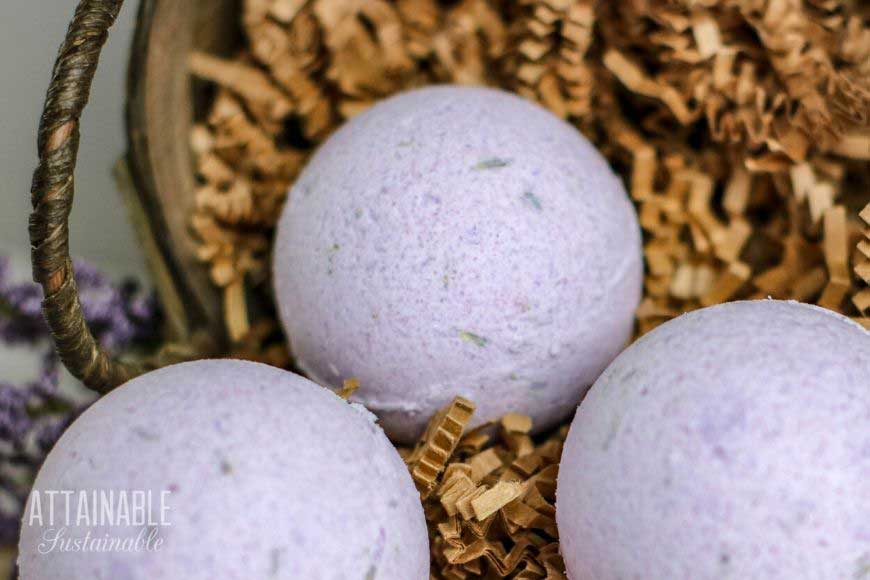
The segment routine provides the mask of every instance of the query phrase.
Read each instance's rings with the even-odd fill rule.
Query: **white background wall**
[[[76,0],[1,0],[0,5],[0,150],[0,246],[4,251],[27,249],[27,216],[30,208],[29,193],[31,176],[36,160],[36,132],[52,64],[76,5]],[[112,166],[124,150],[123,112],[126,61],[137,7],[135,0],[128,0],[104,50],[90,103],[83,118],[80,158],[76,175],[77,185],[72,224],[72,251],[120,272],[140,272],[141,266],[110,172]]]
[[[36,139],[38,122],[54,59],[78,0],[0,0],[0,254],[13,256],[16,271],[21,279],[29,277],[27,221],[30,208],[29,192],[31,175],[36,163]],[[92,98],[83,118],[81,148],[76,176],[76,200],[71,221],[71,249],[74,254],[86,258],[113,275],[144,275],[144,267],[111,175],[111,168],[124,151],[123,105],[125,96],[126,65],[137,8],[136,0],[127,1],[105,47],[92,93]],[[14,378],[30,372],[31,364],[22,362],[21,353],[4,352],[0,346],[0,378]]]

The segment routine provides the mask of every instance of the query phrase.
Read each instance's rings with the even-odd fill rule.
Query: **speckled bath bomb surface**
[[[277,304],[293,350],[301,367],[316,381],[334,386],[353,376],[360,380],[359,400],[378,415],[388,433],[406,443],[420,434],[430,416],[457,394],[476,401],[478,422],[518,410],[531,414],[538,429],[553,425],[571,413],[589,385],[626,344],[641,291],[642,263],[638,221],[623,187],[601,155],[576,129],[534,104],[504,92],[477,88],[433,87],[392,97],[350,121],[324,144],[294,185],[277,233],[274,272]]]
[[[726,304],[685,315],[653,331],[620,355],[590,390],[574,421],[562,456],[557,493],[557,516],[562,550],[572,580],[668,579],[673,580],[846,580],[870,578],[870,333],[837,313],[791,302],[761,301]]]
[[[359,580],[428,579],[429,561],[427,532],[419,498],[403,462],[367,410],[350,406],[332,393],[296,375],[259,364],[236,361],[205,361],[169,367],[137,378],[100,400],[70,427],[49,456],[36,481],[36,490],[154,490],[156,511],[161,491],[168,490],[168,526],[156,528],[165,543],[158,552],[122,553],[36,553],[44,528],[24,524],[20,548],[21,580],[237,580],[264,579]],[[81,537],[90,529],[93,536],[134,537],[141,528],[70,528],[71,536]]]

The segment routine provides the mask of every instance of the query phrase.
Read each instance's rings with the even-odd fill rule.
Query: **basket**
[[[204,269],[194,258],[194,242],[185,216],[193,201],[192,160],[187,137],[194,116],[186,58],[192,47],[217,50],[217,39],[231,38],[234,27],[219,24],[232,23],[239,6],[234,1],[165,2],[145,0],[141,4],[130,64],[127,115],[129,154],[126,162],[133,188],[124,191],[157,290],[168,316],[168,334],[179,348],[166,350],[152,360],[132,362],[112,359],[94,340],[81,315],[69,256],[67,222],[74,191],[73,173],[78,149],[80,116],[88,100],[90,87],[106,37],[121,8],[122,0],[85,1],[78,6],[55,66],[39,130],[40,163],[33,180],[33,212],[30,226],[34,279],[45,288],[44,311],[54,335],[63,362],[78,379],[98,392],[105,392],[136,375],[169,362],[220,352],[224,335],[219,298]]]
[[[708,119],[722,143],[758,141],[739,163],[729,160],[727,176],[722,161],[698,156],[699,167],[686,167],[672,157],[657,158],[658,145],[615,115],[607,125],[612,133],[597,135],[597,143],[630,184],[646,236],[646,297],[638,314],[641,333],[686,310],[743,297],[796,298],[837,309],[869,327],[870,291],[862,285],[870,276],[870,235],[857,220],[858,214],[870,222],[870,163],[870,72],[857,84],[831,89],[831,131],[818,129],[816,117],[793,103],[775,105],[778,95],[761,93],[760,129],[740,125],[740,116],[726,112]],[[188,59],[193,50],[230,58],[243,41],[239,23],[241,0],[141,0],[131,60],[127,114],[129,152],[126,163],[132,188],[126,193],[168,321],[168,346],[146,361],[113,358],[96,343],[82,315],[70,261],[67,218],[72,205],[80,120],[106,36],[122,5],[122,0],[81,0],[56,63],[39,131],[40,163],[33,180],[33,212],[30,223],[34,278],[45,290],[44,310],[63,362],[75,376],[97,392],[106,392],[143,372],[179,360],[226,354],[233,345],[226,328],[225,299],[197,252],[199,244],[188,223],[196,204],[196,160],[190,145],[190,130],[206,114],[212,94],[208,84],[192,80]],[[643,63],[612,47],[593,55],[598,68],[581,69],[588,47],[573,47],[560,74],[572,80],[568,96],[553,96],[545,77],[526,78],[522,62],[515,72],[527,83],[514,88],[567,117],[580,117],[591,108],[619,109],[621,100],[636,99],[637,111],[648,111],[649,101],[664,103],[677,120],[650,115],[643,128],[658,131],[657,123],[673,123],[675,136],[691,149],[698,136],[683,125],[711,113],[684,105],[692,98],[680,96],[678,79],[645,73]],[[682,24],[672,19],[664,24],[695,35],[699,63],[715,57],[719,36],[710,34],[711,14],[700,9]],[[542,21],[562,6],[577,8],[570,23],[581,27],[601,5],[591,1],[521,0],[516,6],[543,11]],[[273,318],[271,296],[262,286],[248,289],[245,305],[254,317]],[[779,25],[764,2],[744,2],[757,6],[761,40],[773,52],[790,48],[763,34]],[[666,247],[668,219],[685,229],[690,240],[677,239],[676,248]],[[617,89],[595,97],[584,92],[589,83],[605,81]],[[524,43],[518,48],[520,61],[532,61],[537,48]],[[678,195],[676,206],[655,206],[668,195]],[[825,155],[810,157],[806,152],[820,143]],[[521,432],[513,444],[533,445]],[[691,54],[684,51],[685,69],[692,69]],[[545,442],[551,456],[558,444]],[[748,223],[764,213],[763,224]],[[702,77],[686,76],[695,86]],[[746,21],[757,17],[747,8]],[[734,84],[745,81],[734,72]],[[802,90],[798,83],[786,90]]]
[[[230,55],[241,42],[239,0],[193,0],[185,2],[142,0],[130,63],[127,120],[129,144],[128,167],[133,187],[128,196],[155,283],[168,316],[168,334],[176,348],[165,349],[156,360],[133,363],[112,360],[93,340],[81,315],[69,259],[67,219],[72,204],[80,115],[84,109],[102,45],[121,7],[121,0],[82,0],[77,10],[56,63],[39,131],[40,164],[34,175],[31,226],[34,278],[46,291],[45,311],[65,365],[86,384],[102,393],[147,369],[174,360],[227,352],[228,345],[222,299],[208,275],[208,270],[196,256],[197,242],[187,221],[195,203],[194,160],[188,140],[194,120],[204,115],[210,94],[204,84],[191,82],[187,57],[196,49],[217,55]],[[637,189],[641,171],[653,171],[639,165],[648,152],[642,143],[631,143],[636,136],[626,131],[622,144],[635,158],[619,169],[632,181],[634,200],[641,202]],[[869,157],[866,133],[848,136],[827,148],[839,153],[851,146],[858,163]],[[859,181],[843,204],[858,210],[868,201],[863,196],[868,171],[866,162],[857,173]],[[787,284],[756,285],[761,289],[754,296],[813,298],[814,291],[788,294]],[[248,302],[255,311],[272,313],[268,291],[248,295]],[[846,302],[843,310],[866,325],[867,297],[862,294],[857,309]],[[854,274],[835,271],[835,264],[827,263],[830,281],[838,274],[840,286],[853,284]],[[605,54],[601,59],[620,78],[616,65],[621,55]],[[655,89],[629,85],[652,81],[619,79],[641,94]],[[868,127],[867,110],[853,112],[858,126]],[[866,86],[858,86],[856,103],[870,102]],[[732,285],[747,281],[746,271],[731,271]],[[733,297],[723,292],[705,299],[711,304]],[[685,273],[670,268],[664,277],[673,282]],[[814,183],[812,177],[802,182],[811,198]],[[836,265],[841,271],[848,261],[848,249]],[[854,242],[855,229],[837,234]],[[655,270],[654,255],[647,250],[647,266]],[[659,315],[663,319],[679,313],[679,307]],[[842,290],[835,304],[844,304],[847,292]],[[538,1],[542,6],[568,3]],[[623,67],[624,75],[639,72]],[[774,161],[760,157],[757,164]],[[763,165],[749,171],[765,171]]]

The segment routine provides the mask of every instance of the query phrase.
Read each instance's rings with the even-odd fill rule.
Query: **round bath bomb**
[[[40,472],[23,521],[19,562],[22,580],[247,580],[253,578],[346,580],[429,579],[428,536],[420,501],[405,465],[370,413],[297,375],[260,364],[238,361],[204,361],[170,366],[135,379],[98,401],[69,428],[49,455]]]
[[[620,355],[591,388],[574,419],[562,456],[558,482],[556,512],[562,550],[571,580],[665,579],[676,580],[792,580],[798,578],[815,580],[865,578],[870,570],[870,332],[832,311],[793,302],[767,300],[731,303],[690,313],[658,327]]]
[[[277,232],[274,266],[276,298],[283,324],[300,367],[318,383],[336,386],[351,376],[361,381],[357,399],[378,415],[388,435],[406,443],[419,435],[432,414],[459,394],[476,402],[478,423],[517,410],[530,414],[539,430],[552,425],[571,414],[585,391],[628,340],[641,290],[642,266],[640,234],[635,212],[622,185],[604,159],[578,131],[539,106],[511,94],[490,89],[441,86],[404,93],[382,102],[350,121],[323,145],[293,186]]]

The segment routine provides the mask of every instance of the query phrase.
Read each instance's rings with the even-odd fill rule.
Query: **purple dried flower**
[[[158,307],[155,295],[143,295],[137,283],[132,280],[125,281],[119,285],[113,285],[106,277],[89,264],[76,260],[75,264],[76,280],[81,298],[83,310],[94,334],[105,348],[111,351],[119,349],[132,342],[146,341],[154,338],[157,333]]]
[[[41,307],[42,293],[40,288],[34,284],[15,284],[11,283],[10,264],[8,258],[2,258],[0,262],[0,341],[12,345],[34,345],[47,337],[47,330],[42,318]]]
[[[30,392],[34,395],[39,395],[45,397],[56,396],[60,379],[60,362],[57,353],[53,350],[47,350],[42,357],[42,363],[39,376],[29,386]]]
[[[20,517],[14,514],[4,513],[0,512],[0,546],[14,545],[17,543],[20,523]],[[4,576],[8,578],[16,578],[16,576]],[[2,573],[9,573],[10,571],[3,570]]]
[[[63,433],[80,413],[80,412],[72,412],[66,415],[57,417],[51,417],[42,422],[38,427],[35,434],[35,443],[40,452],[44,454],[48,453]]]
[[[29,389],[6,383],[0,383],[0,441],[12,444],[25,438],[33,424],[26,409],[31,395]]]
[[[84,410],[84,406],[74,403],[59,392],[60,362],[51,342],[49,330],[43,319],[41,305],[43,293],[40,287],[32,283],[12,283],[8,259],[0,257],[0,345],[24,345],[43,350],[41,370],[35,380],[23,385],[13,385],[0,379],[0,494],[12,499],[16,509],[0,508],[0,545],[17,538],[19,517],[28,493],[27,484],[22,486],[20,473],[13,477],[9,469],[24,470],[24,482],[32,482],[46,454],[71,422]],[[159,307],[155,296],[142,293],[134,280],[115,285],[94,267],[77,259],[74,263],[76,280],[84,314],[95,337],[107,350],[114,351],[156,340],[160,323]]]
[[[40,287],[31,284],[11,285],[5,294],[6,300],[11,307],[16,310],[19,316],[27,318],[35,318],[41,315],[42,292]]]
[[[42,293],[38,286],[31,284],[13,285],[5,282],[0,288],[0,333],[0,340],[7,343],[17,345],[32,345],[47,337],[47,331],[42,317],[41,308]]]
[[[107,276],[101,272],[93,265],[81,259],[73,258],[73,264],[75,272],[76,281],[80,289],[97,288],[103,288],[111,285]]]
[[[154,294],[140,294],[138,288],[135,284],[126,289],[126,292],[133,295],[129,302],[129,315],[140,322],[155,321],[159,306],[156,295]]]
[[[158,335],[159,310],[156,298],[153,294],[142,294],[136,281],[128,280],[116,285],[91,265],[81,260],[74,260],[76,281],[84,314],[94,335],[107,350],[116,351],[133,342],[153,340]],[[9,271],[8,258],[0,261],[0,341],[17,345],[33,345],[48,338],[49,334],[43,319],[41,307],[43,295],[40,287],[32,283],[13,284],[9,282]]]

